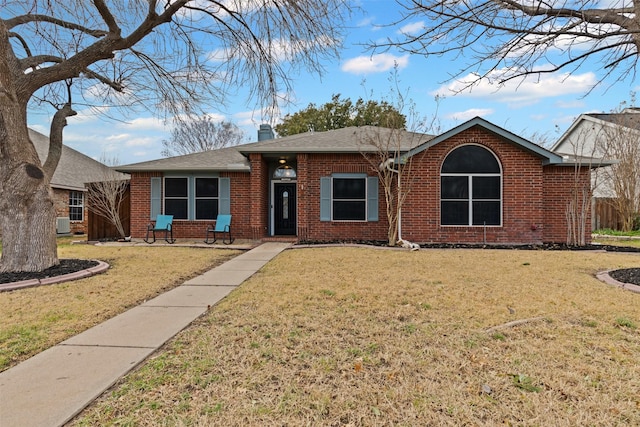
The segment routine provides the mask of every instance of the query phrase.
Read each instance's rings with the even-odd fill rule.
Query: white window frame
[[[84,192],[80,191],[69,191],[69,202],[68,206],[69,210],[69,217],[70,221],[75,222],[80,222],[84,221]],[[73,208],[80,208],[80,219],[73,219],[71,213]],[[74,197],[74,195],[79,195],[79,204],[72,204],[72,201],[78,201],[78,197]]]

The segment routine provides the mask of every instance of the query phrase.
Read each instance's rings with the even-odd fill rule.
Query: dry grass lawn
[[[112,246],[70,245],[67,238],[59,247],[59,258],[99,259],[110,264],[111,268],[107,272],[84,279],[60,284],[0,293],[0,372],[74,335],[108,319],[123,311],[182,283],[190,278],[219,264],[240,252],[207,248],[147,246]]]
[[[221,426],[306,425],[323,426],[512,425],[516,426],[640,425],[640,295],[603,284],[593,276],[599,270],[640,266],[640,255],[613,253],[487,250],[425,250],[413,252],[368,248],[340,247],[291,250],[280,255],[197,322],[81,414],[73,425],[182,426]],[[529,321],[510,327],[515,320]]]

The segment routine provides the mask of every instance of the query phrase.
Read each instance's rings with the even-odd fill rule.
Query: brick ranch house
[[[111,176],[112,172],[109,167],[63,144],[61,158],[50,183],[57,217],[57,234],[87,234],[89,213],[86,205],[87,183],[102,181],[106,177]],[[49,137],[29,128],[29,136],[36,149],[39,157],[42,162],[46,160],[49,147]],[[123,179],[129,178],[122,174]]]
[[[174,218],[174,237],[189,239],[204,239],[206,227],[220,214],[233,214],[232,229],[235,238],[259,240],[276,236],[289,236],[300,241],[386,240],[388,224],[385,212],[385,197],[376,170],[365,157],[377,151],[365,142],[370,138],[385,138],[400,134],[398,145],[403,157],[412,159],[411,190],[402,210],[402,238],[416,243],[478,243],[531,244],[546,242],[566,243],[568,231],[566,215],[567,202],[575,185],[590,187],[590,168],[543,148],[480,118],[475,118],[438,136],[425,135],[368,126],[294,135],[275,139],[262,138],[269,125],[262,125],[257,142],[205,152],[122,166],[118,170],[131,174],[131,233],[134,238],[144,238],[148,223],[158,214],[172,214]],[[586,229],[585,238],[589,243],[591,229]]]

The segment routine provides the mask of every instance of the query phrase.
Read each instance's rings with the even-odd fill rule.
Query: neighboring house
[[[591,162],[600,163],[608,155],[604,151],[606,139],[625,137],[635,137],[640,144],[640,109],[630,108],[619,113],[599,114],[594,113],[580,115],[551,148],[551,151],[562,155],[577,156],[583,156]],[[598,182],[594,189],[594,197],[614,197],[615,195],[609,187],[606,182]]]
[[[86,204],[86,184],[102,180],[113,172],[109,167],[63,144],[61,158],[51,181],[51,185],[56,214],[58,218],[57,225],[57,234],[86,234],[87,228],[88,210]],[[46,160],[49,147],[49,138],[29,128],[29,135],[42,162]]]
[[[597,113],[581,114],[551,148],[550,150],[561,155],[575,157],[584,156],[583,163],[590,162],[595,166],[610,166],[610,162],[606,160],[609,156],[606,152],[607,141],[623,138],[632,138],[632,142],[640,143],[640,109],[634,108],[628,108],[619,113],[601,114]],[[593,199],[593,210],[592,225],[593,229],[604,228],[619,228],[621,219],[614,213],[611,204],[607,201],[617,197],[609,181],[608,169],[603,168],[592,176]]]
[[[475,118],[437,137],[369,126],[301,134],[206,152],[122,166],[117,169],[131,174],[131,232],[134,239],[143,237],[150,221],[159,213],[174,215],[174,236],[178,238],[204,239],[206,226],[222,213],[233,215],[232,228],[234,237],[257,240],[278,236],[288,236],[299,241],[349,241],[386,240],[388,226],[385,210],[384,192],[376,171],[363,155],[377,150],[363,142],[370,136],[385,137],[401,132],[400,146],[405,158],[412,158],[412,187],[402,211],[402,238],[419,243],[488,243],[525,244],[547,242],[565,242],[567,238],[566,206],[574,185],[589,186],[590,169],[543,148],[480,118]],[[590,229],[585,231],[585,240],[590,242]]]

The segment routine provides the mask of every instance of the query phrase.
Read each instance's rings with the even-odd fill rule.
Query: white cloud
[[[120,134],[110,135],[105,138],[106,141],[119,141],[131,138],[131,135],[127,133],[124,133]]]
[[[224,8],[219,6],[217,2],[211,2],[207,0],[191,0],[190,4],[191,8],[183,8],[179,10],[177,16],[184,19],[196,20],[206,18],[207,14],[212,14],[221,19],[225,19],[229,17],[227,10],[238,12],[242,15],[258,10],[262,7],[265,7],[263,2],[255,0],[226,0],[221,2]],[[192,10],[193,7],[206,11],[207,12],[202,12],[199,10]]]
[[[376,28],[374,25],[375,19],[375,17],[371,16],[369,17],[363,18],[363,19],[359,21],[356,25],[358,27],[365,27],[374,26],[374,28]]]
[[[425,28],[424,21],[419,21],[417,22],[411,23],[406,25],[402,27],[398,30],[398,33],[404,35],[415,35],[422,31]]]
[[[558,73],[538,76],[532,75],[521,78],[510,80],[504,83],[498,83],[499,78],[510,75],[509,70],[497,70],[487,77],[479,79],[478,75],[472,73],[449,84],[441,86],[430,95],[448,97],[452,96],[463,97],[468,97],[508,103],[513,107],[520,107],[533,104],[543,99],[571,94],[582,94],[593,88],[597,81],[596,75],[592,72],[580,74]]]
[[[488,108],[483,109],[481,108],[475,108],[469,109],[464,111],[452,113],[445,116],[446,119],[452,120],[458,122],[463,122],[471,119],[478,116],[483,117],[493,114],[495,110]]]
[[[408,64],[409,60],[409,55],[397,56],[385,53],[368,56],[360,56],[347,61],[341,66],[342,71],[355,74],[364,74],[384,72],[390,70],[397,64],[398,68],[401,69],[405,68]]]
[[[80,110],[76,110],[77,114],[73,116],[68,117],[67,119],[70,125],[73,124],[77,125],[95,121],[107,111],[110,108],[106,106],[96,106]]]
[[[144,130],[149,131],[149,130],[162,132],[166,131],[167,127],[163,121],[157,118],[153,117],[140,117],[142,118],[137,118],[118,124],[118,128],[125,129],[132,132]]]
[[[261,119],[262,115],[260,110],[253,110],[247,111],[237,113],[233,115],[233,120],[238,126],[243,127],[254,127],[257,131],[257,124],[261,123]]]
[[[208,53],[207,58],[207,60],[218,63],[223,62],[225,62],[230,58],[231,54],[228,50],[221,48],[212,51]]]
[[[145,151],[138,151],[133,153],[133,156],[138,157],[148,156],[146,155],[149,154]]]

